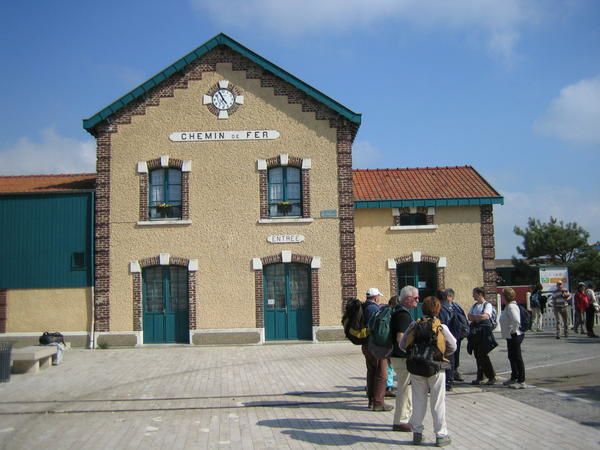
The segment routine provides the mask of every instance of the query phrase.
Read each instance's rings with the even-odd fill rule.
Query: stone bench
[[[44,369],[51,366],[52,362],[52,356],[56,354],[57,350],[56,346],[28,346],[28,347],[13,349],[12,352],[12,373],[22,374],[23,373],[37,373],[40,369]]]

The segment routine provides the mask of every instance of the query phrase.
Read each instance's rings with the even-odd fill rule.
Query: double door
[[[397,269],[397,281],[398,294],[404,286],[410,285],[416,287],[419,292],[419,304],[410,311],[411,315],[415,320],[422,317],[422,301],[429,296],[435,295],[438,288],[437,277],[437,267],[435,263],[421,262],[417,263],[413,262],[398,264]]]
[[[283,340],[312,340],[311,272],[310,265],[291,263],[288,264],[273,264],[265,266],[263,270],[265,329],[265,337],[266,341]]]
[[[186,267],[170,266],[154,266],[143,269],[143,329],[144,343],[189,343],[188,271]]]

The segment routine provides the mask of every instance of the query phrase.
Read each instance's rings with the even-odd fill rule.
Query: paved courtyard
[[[68,351],[61,366],[53,367],[34,375],[13,375],[9,383],[0,383],[0,449],[52,448],[57,449],[203,449],[388,448],[400,445],[410,446],[412,434],[391,432],[393,412],[372,412],[367,410],[364,389],[364,361],[359,347],[346,343],[329,344],[294,344],[236,347],[151,347],[136,349],[83,350],[75,349]],[[453,443],[450,448],[463,449],[485,448],[504,449],[581,449],[600,448],[600,431],[496,393],[465,385],[447,396],[448,423]],[[425,441],[430,445],[434,440],[429,413],[426,419]]]

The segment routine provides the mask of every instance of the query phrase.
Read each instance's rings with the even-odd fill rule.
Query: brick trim
[[[116,132],[117,128],[110,121],[96,128],[97,159],[96,166],[97,173],[95,197],[95,284],[94,307],[95,313],[94,328],[96,332],[110,332],[110,298],[109,294],[110,282],[110,184],[111,158],[111,134]]]
[[[7,289],[0,289],[0,333],[6,333],[6,328],[8,316],[7,301]]]
[[[133,292],[133,331],[142,331],[143,300],[142,299],[142,272],[137,272],[132,274]],[[188,271],[188,302],[189,330],[196,329],[196,280],[197,278],[196,271]],[[142,268],[160,265],[160,256],[155,256],[142,259],[138,261],[140,268]],[[171,266],[188,267],[189,263],[189,259],[171,256],[169,262]]]
[[[487,300],[495,304],[496,298],[497,275],[494,267],[495,251],[494,226],[493,221],[493,209],[492,205],[480,205],[481,232],[482,254],[482,265],[485,296]]]
[[[183,165],[183,160],[173,158],[169,158],[168,167],[161,167],[161,158],[159,157],[152,160],[146,161],[148,172],[138,173],[139,177],[140,194],[139,205],[139,221],[146,221],[150,220],[149,213],[148,199],[149,191],[149,172],[153,170],[165,168],[182,169]],[[189,172],[181,172],[181,220],[189,220],[190,209],[189,200]]]
[[[255,282],[255,295],[256,325],[257,328],[264,328],[264,293],[263,268],[254,270]],[[319,281],[319,268],[311,268],[311,298],[312,326],[320,326],[320,304]],[[272,264],[278,264],[282,263],[281,253],[260,258],[262,267]],[[312,256],[296,254],[292,254],[291,262],[303,264],[310,266],[313,260]]]
[[[413,261],[413,255],[410,254],[394,258],[396,265],[396,267],[388,270],[390,279],[390,291],[391,295],[396,295],[398,286],[397,274],[397,265]],[[436,275],[438,290],[442,290],[445,289],[445,267],[437,267]],[[439,262],[440,257],[428,255],[421,255],[421,262],[436,264]]]
[[[340,264],[342,291],[341,311],[342,313],[348,300],[357,298],[356,279],[355,241],[354,226],[354,212],[352,170],[352,143],[357,128],[348,122],[344,122],[342,126],[337,128],[336,144],[337,158],[338,196],[338,209],[340,241]]]
[[[282,166],[280,156],[278,156],[266,159],[266,170],[259,170],[259,187],[260,209],[260,219],[270,219],[268,200],[268,171],[272,168]],[[303,159],[295,156],[289,156],[287,166],[301,169],[302,208],[302,218],[311,218],[310,201],[310,170],[302,168],[303,164]]]

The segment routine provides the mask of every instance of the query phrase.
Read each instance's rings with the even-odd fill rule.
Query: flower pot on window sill
[[[289,214],[292,210],[292,203],[282,202],[277,205],[277,209],[278,213],[285,215]]]

